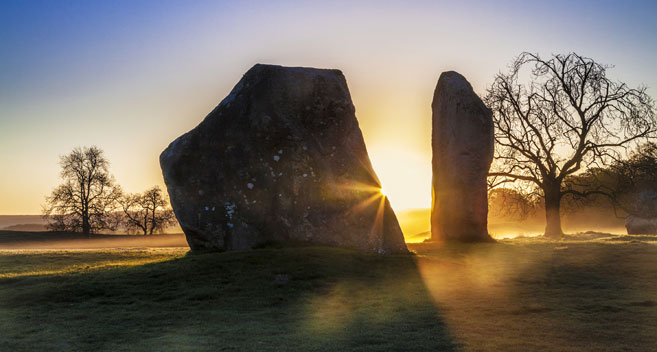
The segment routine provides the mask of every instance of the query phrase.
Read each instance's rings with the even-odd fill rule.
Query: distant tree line
[[[89,234],[101,231],[111,231],[122,230],[128,232],[138,232],[146,235],[161,232],[176,223],[174,215],[162,190],[156,186],[142,193],[130,194],[124,193],[109,171],[109,163],[100,147],[92,147],[76,148],[60,158],[62,184],[56,187],[46,199],[46,203],[43,207],[42,214],[48,220],[47,229],[54,231],[78,232]]]
[[[564,192],[569,195],[575,200],[587,205],[601,199],[608,201],[618,216],[630,215],[643,218],[652,218],[657,217],[657,144],[650,142],[640,146],[630,154],[628,158],[616,160],[607,167],[591,168],[582,174],[571,177],[565,185]]]

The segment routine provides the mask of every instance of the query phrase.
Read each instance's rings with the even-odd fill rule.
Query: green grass
[[[591,234],[558,241],[519,239],[490,244],[436,246],[423,244],[412,245],[416,255],[398,256],[369,255],[342,249],[318,247],[268,248],[245,252],[189,254],[183,248],[126,250],[116,249],[63,251],[9,250],[0,252],[0,351],[64,350],[123,351],[144,350],[199,351],[236,350],[337,350],[546,351],[652,351],[657,340],[657,247],[642,237],[622,242]]]

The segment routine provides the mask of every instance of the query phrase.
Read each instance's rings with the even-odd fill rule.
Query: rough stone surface
[[[626,217],[625,225],[628,234],[657,234],[657,218],[644,218],[631,215]]]
[[[467,80],[461,75],[455,72],[445,72],[440,75],[434,94],[432,106],[432,150],[433,154],[432,167],[433,171],[432,190],[432,212],[431,216],[432,240],[485,241],[492,240],[487,231],[487,188],[486,179],[493,157],[493,130],[492,113],[475,93]]]
[[[249,70],[226,98],[195,128],[172,142],[160,156],[160,162],[173,209],[192,249],[238,250],[252,248],[273,242],[304,242],[349,247],[376,253],[398,253],[407,251],[399,224],[388,200],[380,194],[380,183],[371,165],[344,76],[340,71],[308,68],[296,68],[257,64]]]

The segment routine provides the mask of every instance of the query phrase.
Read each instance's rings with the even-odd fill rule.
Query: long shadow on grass
[[[457,349],[438,310],[424,285],[413,257],[368,255],[343,249],[308,247],[191,255],[171,261],[123,269],[99,271],[91,273],[0,280],[0,308],[3,327],[0,350],[38,350],[48,349],[83,350],[336,350],[426,350],[452,351]]]

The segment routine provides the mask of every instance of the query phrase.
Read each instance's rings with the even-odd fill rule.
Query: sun
[[[420,151],[408,149],[401,145],[375,145],[371,149],[368,147],[373,167],[379,181],[379,187],[375,190],[379,196],[383,196],[391,201],[392,208],[396,211],[431,207],[431,153],[425,154]]]

